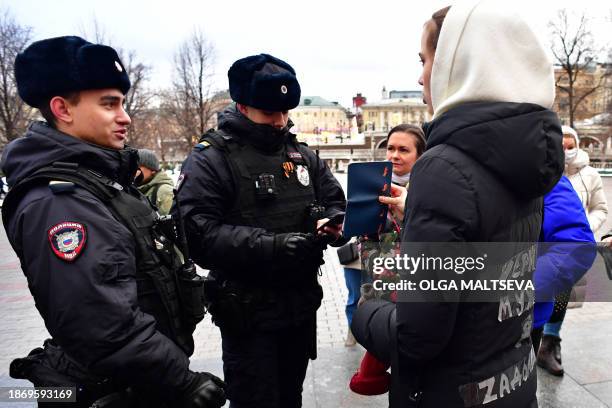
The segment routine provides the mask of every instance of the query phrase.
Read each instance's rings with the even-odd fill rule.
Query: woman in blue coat
[[[534,276],[537,302],[534,307],[534,321],[532,335],[533,346],[538,357],[537,364],[553,375],[563,375],[563,369],[554,356],[554,344],[550,342],[542,342],[542,348],[539,348],[544,324],[548,321],[553,311],[555,295],[570,290],[574,283],[578,281],[591,266],[595,257],[595,240],[580,199],[567,178],[563,176],[553,189],[544,198],[544,207],[542,227],[540,238],[541,246]],[[569,243],[590,243],[588,244],[571,244]]]

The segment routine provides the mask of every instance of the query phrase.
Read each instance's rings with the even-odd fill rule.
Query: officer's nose
[[[127,126],[131,124],[131,119],[127,112],[125,110],[123,106],[122,106],[116,120],[117,122],[118,123],[122,125]]]
[[[273,126],[278,129],[282,129],[286,126],[288,121],[288,117],[287,113],[283,112],[276,112],[274,117]]]

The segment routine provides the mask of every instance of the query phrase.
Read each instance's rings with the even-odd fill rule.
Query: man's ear
[[[55,96],[49,101],[51,111],[59,123],[64,123],[69,124],[73,122],[73,118],[71,108],[72,104],[64,98],[59,96]]]
[[[245,105],[238,103],[236,105],[239,111],[245,116],[249,115],[248,114],[248,107]]]

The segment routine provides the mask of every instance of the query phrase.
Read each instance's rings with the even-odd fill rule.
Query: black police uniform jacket
[[[137,270],[134,238],[128,228],[118,221],[97,197],[77,185],[72,192],[56,193],[45,183],[32,188],[24,195],[4,226],[11,244],[19,257],[37,308],[55,342],[74,360],[97,376],[110,377],[119,384],[145,384],[169,395],[179,393],[190,385],[195,375],[188,370],[189,364],[188,357],[181,348],[158,330],[154,317],[140,311],[135,276]],[[134,149],[112,150],[93,145],[55,130],[42,122],[34,122],[25,136],[9,144],[3,153],[2,166],[11,187],[39,169],[55,162],[76,163],[103,175],[124,186],[130,185],[137,165],[137,156]],[[49,232],[63,228],[68,232],[80,231],[80,235],[67,236],[64,249]]]
[[[191,256],[197,264],[210,270],[216,280],[237,289],[239,295],[253,300],[244,319],[254,328],[277,330],[312,321],[322,299],[322,290],[316,279],[321,253],[312,260],[300,261],[279,259],[274,253],[274,237],[276,233],[291,232],[306,232],[304,217],[307,205],[317,197],[326,210],[324,215],[329,217],[345,209],[345,197],[343,191],[323,160],[319,160],[311,150],[302,145],[299,150],[303,165],[292,161],[291,145],[296,146],[295,136],[288,129],[278,130],[266,125],[255,124],[240,113],[232,104],[220,115],[217,139],[222,136],[229,151],[205,137],[184,162],[177,196],[183,215]],[[255,197],[255,183],[261,174],[274,175],[278,195],[260,200]],[[299,166],[307,166],[309,182],[307,186],[298,181]],[[293,164],[286,175],[283,162]],[[176,204],[171,213],[176,214]],[[302,181],[305,175],[302,167]]]
[[[427,150],[414,166],[406,203],[406,216],[402,238],[406,242],[537,242],[542,222],[542,196],[556,184],[563,170],[560,124],[555,114],[537,105],[509,103],[468,103],[450,110],[426,126]],[[352,324],[355,338],[378,358],[392,362],[392,383],[389,399],[391,407],[417,406],[411,399],[411,393],[422,391],[419,407],[450,407],[479,406],[485,403],[487,407],[535,407],[536,371],[533,367],[535,360],[529,335],[532,324],[532,308],[505,319],[498,319],[499,303],[460,303],[368,302],[356,311]]]

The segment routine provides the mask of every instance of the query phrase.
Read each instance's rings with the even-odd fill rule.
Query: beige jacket
[[[591,228],[594,233],[605,223],[608,212],[608,208],[601,178],[597,170],[589,165],[589,155],[584,151],[579,149],[575,159],[566,165],[565,173],[578,195],[583,205]]]

